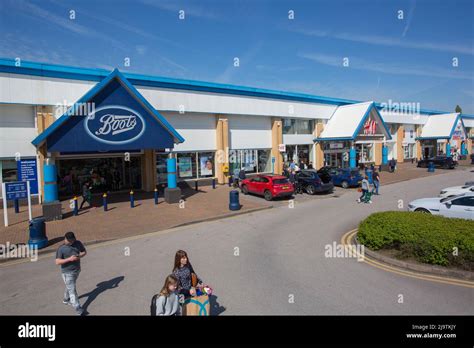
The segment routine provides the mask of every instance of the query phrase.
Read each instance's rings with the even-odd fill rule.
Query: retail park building
[[[246,87],[90,69],[21,62],[3,59],[0,63],[0,154],[1,182],[20,180],[20,161],[32,171],[40,194],[44,191],[43,165],[47,159],[56,164],[60,196],[79,191],[84,180],[92,180],[109,191],[131,189],[150,191],[167,181],[167,159],[171,157],[177,160],[176,176],[179,182],[215,179],[224,184],[235,168],[244,168],[249,173],[281,173],[286,162],[294,161],[318,168],[324,165],[343,167],[372,163],[376,165],[393,158],[400,163],[456,150],[465,155],[473,153],[474,117],[462,114],[421,109],[414,105],[358,101]],[[78,106],[87,111],[79,118]],[[76,114],[70,113],[74,104]]]

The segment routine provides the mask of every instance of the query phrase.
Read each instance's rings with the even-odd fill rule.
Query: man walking
[[[76,288],[76,282],[81,271],[80,262],[80,258],[84,257],[87,253],[83,244],[77,240],[73,232],[67,232],[65,235],[64,244],[58,248],[56,255],[56,264],[61,266],[62,277],[65,284],[65,289],[63,303],[73,306],[73,307],[78,315],[82,315],[84,311],[80,304]]]
[[[380,177],[379,173],[375,168],[372,175],[374,188],[373,188],[372,192],[376,194],[374,195],[379,195]]]
[[[90,208],[92,206],[91,202],[92,196],[90,188],[90,183],[87,181],[86,181],[83,186],[82,191],[82,196],[83,200],[79,208],[81,210],[85,202],[87,202]]]

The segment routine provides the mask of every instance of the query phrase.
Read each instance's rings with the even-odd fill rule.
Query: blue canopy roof
[[[115,151],[173,148],[174,144],[184,142],[183,138],[161,114],[157,111],[151,105],[119,71],[116,69],[81,98],[63,115],[32,141],[32,145],[39,146],[46,142],[48,151],[66,152]],[[83,114],[86,109],[88,114]]]

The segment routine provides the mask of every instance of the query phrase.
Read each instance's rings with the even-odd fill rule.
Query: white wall
[[[228,117],[229,127],[229,145],[230,149],[268,149],[272,147],[271,136],[271,117],[239,116],[232,115]]]
[[[309,144],[313,144],[315,136],[312,134],[283,134],[283,143],[288,145]]]
[[[209,114],[186,113],[182,114],[170,112],[160,112],[185,140],[182,144],[175,145],[174,151],[186,151],[190,150],[197,151],[212,151],[216,150],[216,119],[215,115]]]
[[[36,149],[30,142],[36,137],[37,133],[35,126],[34,111],[34,107],[25,105],[0,105],[0,137],[1,141],[0,148],[0,158],[15,158],[15,154],[18,152],[22,158],[32,156],[36,157]]]
[[[336,107],[332,105],[298,102],[224,94],[193,91],[175,90],[151,87],[135,86],[138,90],[156,109],[166,111],[179,111],[182,104],[186,112],[198,112],[243,115],[273,116],[299,118],[316,118],[325,119],[330,118]],[[66,103],[73,104],[98,82],[92,81],[86,81],[4,73],[0,73],[0,103],[21,103],[35,105],[54,105]]]

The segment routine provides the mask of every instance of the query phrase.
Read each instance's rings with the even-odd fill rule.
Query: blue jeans
[[[363,201],[362,200],[365,196],[368,191],[369,190],[362,189],[362,194],[359,199],[359,200]]]
[[[72,272],[62,273],[62,277],[65,284],[64,300],[70,303],[74,308],[78,314],[82,314],[83,310],[80,304],[78,295],[76,289],[76,282],[79,276],[80,271]]]
[[[373,181],[374,187],[372,191],[373,193],[375,192],[378,196],[379,192],[378,189],[379,191],[380,182],[378,180],[375,180]]]

